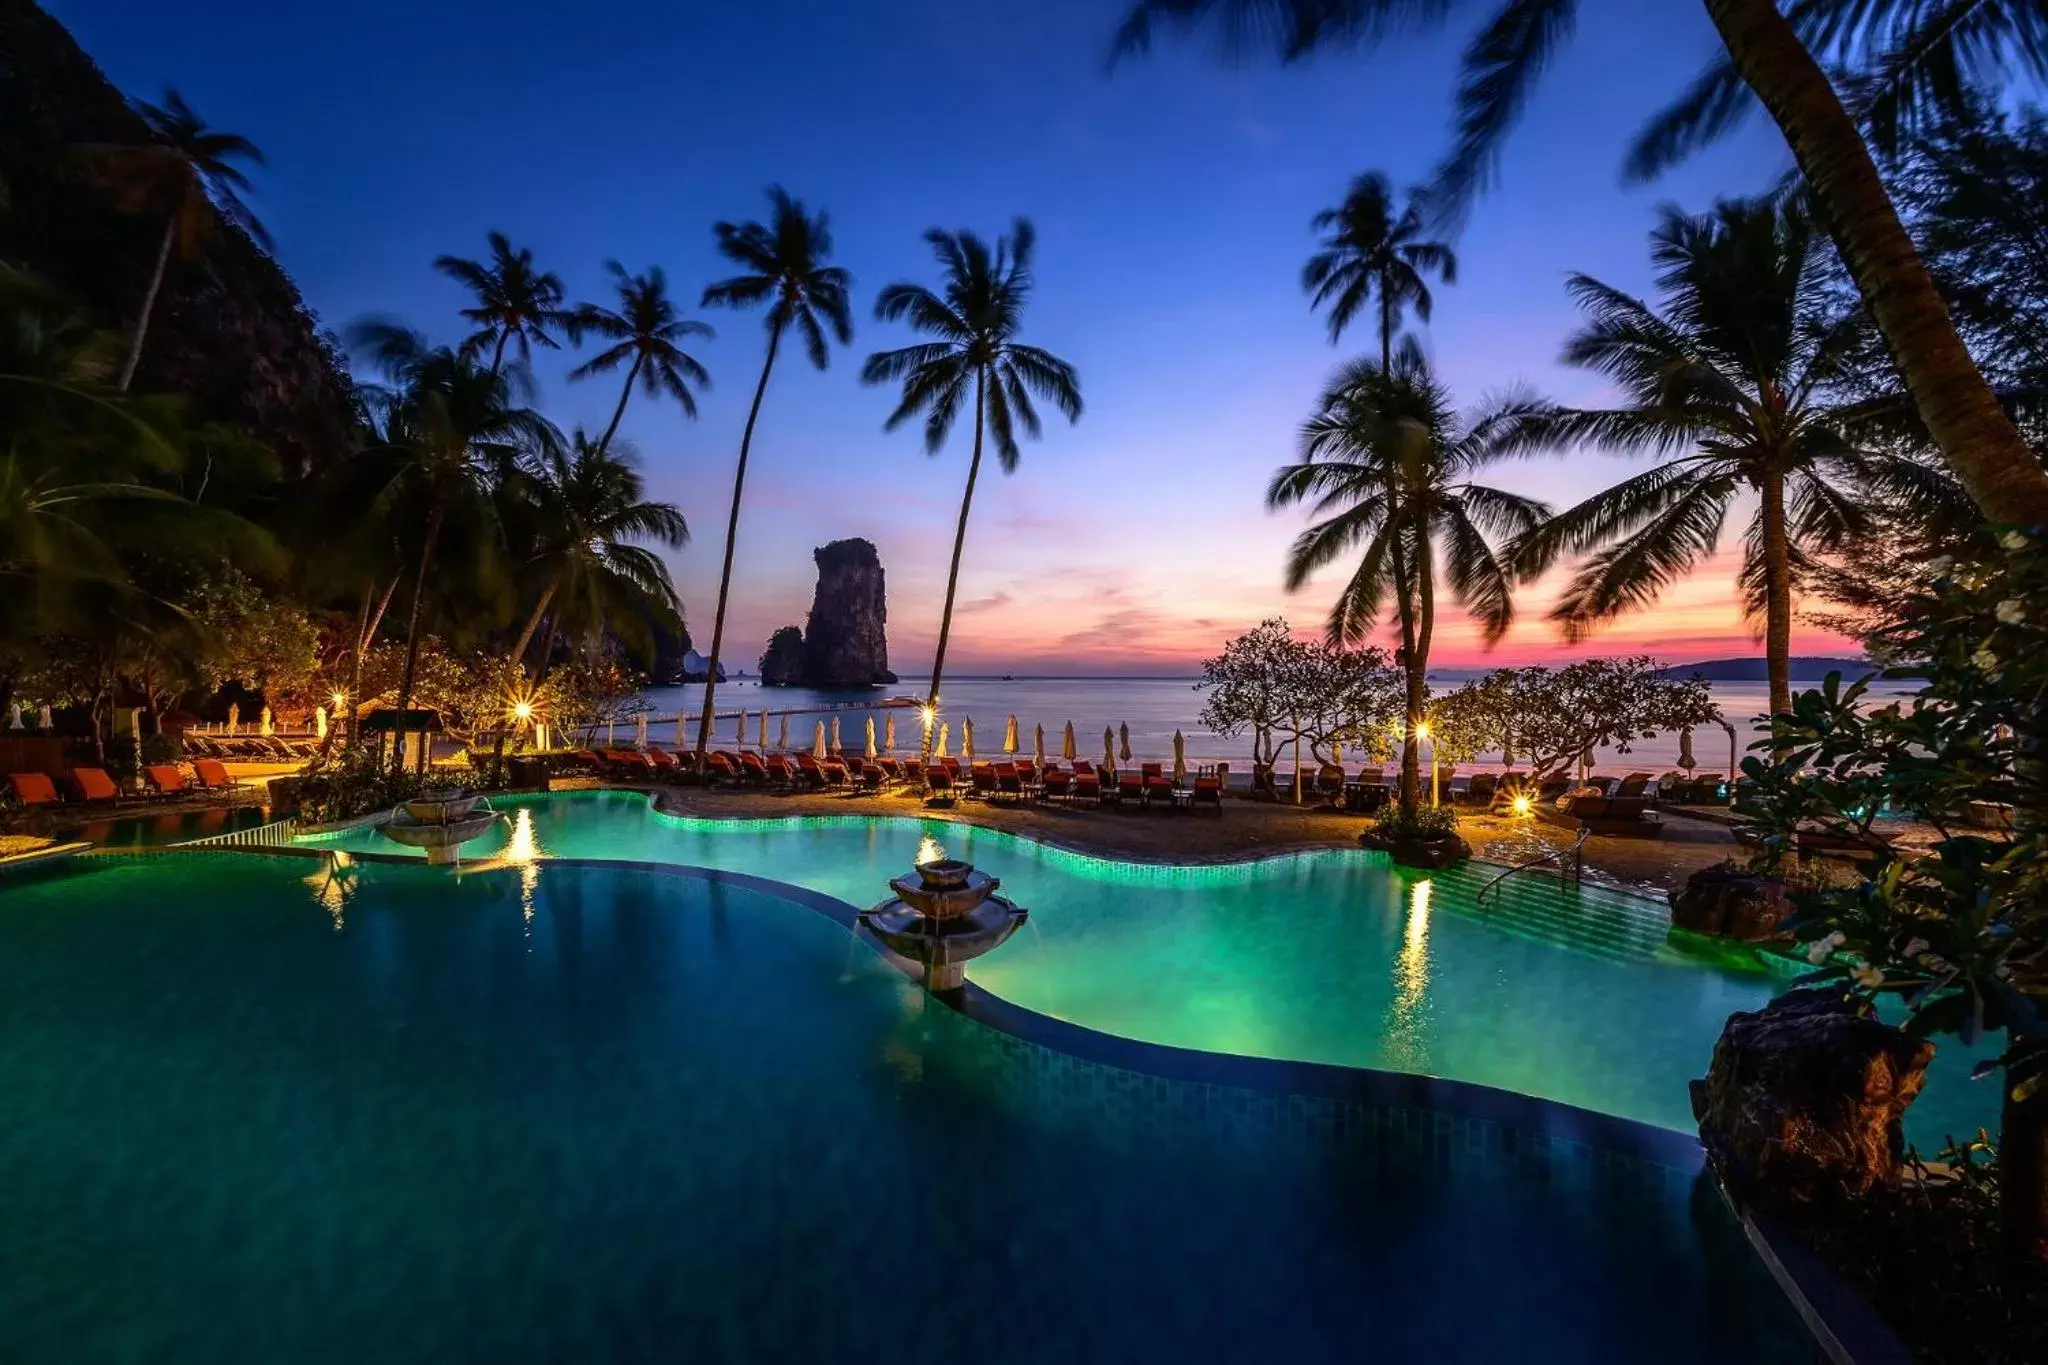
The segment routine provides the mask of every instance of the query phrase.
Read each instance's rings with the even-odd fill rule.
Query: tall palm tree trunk
[[[366,652],[374,639],[403,576],[395,573],[378,600],[374,611],[369,610],[369,597],[374,588],[374,579],[366,590],[364,614],[353,654],[351,683],[347,696],[349,711],[346,721],[346,744],[352,748],[358,740],[357,714],[362,701],[361,692]]]
[[[445,508],[438,501],[430,516],[422,547],[409,610],[407,634],[407,651],[397,706],[398,713],[393,738],[395,760],[402,772],[406,713],[409,708],[415,681],[419,647],[419,624],[424,594],[424,584],[443,523]]]
[[[490,372],[494,377],[500,374],[504,355],[509,339],[509,332],[501,330],[495,345],[493,359],[490,368]]]
[[[516,663],[523,659],[543,618],[557,591],[559,581],[551,581],[542,593],[524,627],[509,657]]]
[[[983,451],[986,368],[977,368],[975,438],[968,479],[964,491],[951,558],[940,632],[938,637],[927,704],[928,710],[935,718],[940,698],[940,690],[966,530]],[[936,723],[925,725],[922,757],[927,762],[931,759]]]
[[[2028,450],[1957,334],[1952,318],[1890,200],[1862,135],[1826,75],[1772,0],[1704,0],[1734,65],[1779,125],[1805,178],[1819,213],[1881,330],[1924,423],[1947,462],[1984,513],[1994,521],[2024,523],[2048,522],[2048,474]]]
[[[634,382],[645,358],[637,354],[628,371],[617,405],[596,449],[596,454],[602,456],[608,448],[617,431],[628,403]],[[757,392],[756,405],[760,401]],[[748,432],[751,433],[751,418]]]
[[[1402,811],[1412,813],[1419,801],[1419,739],[1415,732],[1420,713],[1420,701],[1416,696],[1414,667],[1418,649],[1417,615],[1403,542],[1397,523],[1390,532],[1397,613],[1401,630],[1401,656],[1408,675],[1406,718],[1402,741],[1398,798]],[[1388,275],[1383,269],[1379,284],[1382,379],[1391,378],[1391,344],[1393,313],[1387,289]],[[1389,485],[1389,518],[1398,518],[1401,499],[1398,485]]]
[[[124,393],[128,391],[137,367],[155,302],[166,274],[168,261],[174,240],[178,214],[174,211],[167,220],[152,274],[118,379],[117,390]]]
[[[708,658],[703,708],[696,749],[700,772],[709,746],[717,680],[741,502],[751,443],[766,387],[777,355],[782,325],[779,320],[770,330],[769,345],[744,429],[731,504],[710,654]]]
[[[1789,668],[1792,603],[1790,556],[1786,514],[1784,474],[1774,467],[1765,471],[1761,483],[1762,517],[1766,605],[1765,636],[1770,711],[1774,716],[1791,710]]]
[[[1417,599],[1415,632],[1408,653],[1406,675],[1406,715],[1402,761],[1402,800],[1405,808],[1411,811],[1420,804],[1420,783],[1419,762],[1421,739],[1420,731],[1425,719],[1427,690],[1426,675],[1434,624],[1433,569],[1426,524],[1417,523],[1413,563]]]

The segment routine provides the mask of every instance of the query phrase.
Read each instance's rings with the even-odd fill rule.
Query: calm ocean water
[[[1044,726],[1048,754],[1058,755],[1064,724],[1073,722],[1079,756],[1100,761],[1103,729],[1128,724],[1133,760],[1171,760],[1173,731],[1184,732],[1189,763],[1226,761],[1234,768],[1249,768],[1250,738],[1216,736],[1196,723],[1205,698],[1194,678],[1019,678],[959,677],[945,683],[945,719],[952,726],[952,752],[959,753],[962,721],[973,720],[977,753],[999,753],[1009,715],[1018,717],[1022,751],[1031,751],[1034,725]],[[823,692],[800,688],[765,688],[753,679],[731,680],[718,688],[719,735],[729,746],[737,737],[738,711],[748,710],[747,743],[756,742],[761,710],[770,711],[768,735],[771,746],[777,741],[783,721],[772,713],[861,703],[901,695],[924,696],[928,679],[907,676],[894,686],[857,692]],[[1767,686],[1761,682],[1714,683],[1712,693],[1736,728],[1740,747],[1752,741],[1751,722],[1767,710]],[[1635,769],[1661,771],[1677,765],[1678,738],[1674,733],[1635,743],[1628,754],[1602,749],[1597,754],[1602,770]],[[843,746],[851,751],[864,743],[864,719],[873,714],[880,740],[888,715],[896,718],[899,753],[917,743],[916,714],[906,710],[864,709],[839,713]],[[652,688],[645,695],[661,717],[696,716],[703,696],[700,686]],[[1727,736],[1717,729],[1695,734],[1695,755],[1701,770],[1725,770],[1730,756]],[[791,744],[808,747],[818,715],[794,714],[787,719]],[[1472,674],[1445,672],[1430,679],[1434,691],[1446,692]],[[656,724],[650,737],[663,744],[674,741],[673,726]],[[1886,698],[1904,694],[1905,688],[1872,689]]]

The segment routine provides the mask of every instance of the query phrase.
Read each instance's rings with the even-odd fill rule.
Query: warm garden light
[[[1430,738],[1431,730],[1428,722],[1419,722],[1416,728],[1416,735],[1419,740],[1427,740]]]
[[[1519,794],[1513,798],[1512,807],[1515,814],[1519,816],[1525,816],[1530,814],[1533,808],[1532,798],[1526,794]]]
[[[530,721],[533,714],[533,707],[530,701],[522,700],[517,702],[513,708],[514,718],[523,723]]]
[[[338,690],[332,694],[331,701],[335,708],[339,709],[345,706],[347,698],[344,692]]]

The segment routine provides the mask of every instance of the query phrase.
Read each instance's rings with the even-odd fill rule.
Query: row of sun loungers
[[[314,757],[322,747],[322,741],[308,738],[289,738],[275,735],[223,736],[187,732],[183,737],[184,752],[189,756],[217,760],[253,762],[299,762]]]
[[[218,760],[200,759],[193,761],[193,774],[189,779],[177,764],[147,765],[142,769],[143,791],[138,797],[127,797],[103,769],[88,767],[72,768],[61,780],[43,772],[11,773],[7,777],[15,802],[27,808],[54,808],[78,805],[115,804],[132,799],[150,800],[179,799],[196,794],[231,791],[238,786]]]

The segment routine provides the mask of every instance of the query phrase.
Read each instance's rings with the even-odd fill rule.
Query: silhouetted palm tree
[[[123,211],[163,213],[164,231],[148,285],[115,386],[124,392],[130,387],[171,253],[190,260],[218,215],[238,225],[267,247],[268,233],[239,196],[250,184],[234,161],[264,164],[260,150],[245,137],[209,128],[175,90],[169,90],[161,107],[137,100],[134,106],[148,127],[150,142],[130,145],[99,144],[84,148]]]
[[[1795,581],[1811,554],[1835,551],[1868,530],[1876,510],[1863,491],[1938,502],[1963,496],[1941,473],[1885,450],[1878,444],[1912,417],[1906,397],[1844,398],[1858,376],[1860,315],[1840,307],[1823,280],[1824,242],[1796,208],[1726,202],[1698,218],[1667,208],[1651,239],[1662,306],[1656,308],[1586,275],[1573,275],[1568,287],[1589,320],[1565,345],[1565,363],[1597,372],[1624,394],[1624,407],[1555,411],[1518,432],[1522,445],[1567,450],[1587,445],[1664,458],[1656,467],[1588,498],[1526,535],[1513,551],[1519,573],[1533,578],[1563,556],[1592,552],[1551,612],[1573,642],[1614,616],[1650,605],[1671,582],[1712,556],[1737,493],[1756,493],[1740,581],[1748,614],[1762,619],[1773,713],[1790,708],[1789,655]]]
[[[381,439],[370,455],[389,475],[378,499],[378,510],[411,509],[406,537],[417,546],[407,627],[407,651],[397,704],[401,715],[409,707],[417,671],[420,621],[428,580],[445,529],[453,518],[469,523],[468,549],[479,552],[496,526],[492,498],[499,485],[517,477],[522,460],[541,457],[561,443],[558,432],[535,411],[515,404],[507,378],[454,349],[432,346],[420,335],[392,324],[372,321],[352,328],[351,340],[385,375],[388,385],[374,395],[382,417]]]
[[[694,420],[698,411],[690,385],[708,389],[711,381],[703,366],[676,344],[685,337],[715,335],[710,325],[683,318],[667,292],[665,273],[657,266],[640,275],[629,275],[617,261],[607,261],[606,270],[613,278],[619,305],[613,310],[588,302],[576,308],[569,321],[570,336],[580,345],[589,334],[614,343],[570,372],[570,380],[580,380],[627,367],[620,398],[595,450],[602,453],[614,438],[637,379],[644,395],[655,399],[665,394],[676,401],[686,416]]]
[[[1332,345],[1366,304],[1377,302],[1382,371],[1393,370],[1393,339],[1402,312],[1410,306],[1427,323],[1434,303],[1425,275],[1433,273],[1445,284],[1455,283],[1456,258],[1449,244],[1427,239],[1420,213],[1412,204],[1396,215],[1387,177],[1375,172],[1356,177],[1340,207],[1319,212],[1311,225],[1324,235],[1320,249],[1303,267],[1302,284],[1317,309],[1329,304],[1329,328]]]
[[[1886,341],[1927,432],[1986,516],[2004,523],[2048,523],[2048,477],[1976,366],[1880,178],[1867,135],[1881,149],[2015,71],[2040,78],[2048,62],[2048,7],[2035,0],[1799,0],[1780,10],[1781,0],[1703,0],[1724,44],[1715,64],[1641,133],[1627,163],[1630,175],[1646,178],[1724,132],[1760,103],[1777,124],[1854,281]],[[1573,32],[1579,0],[1492,0],[1462,59],[1453,149],[1441,165],[1429,196],[1440,215],[1455,219],[1494,173],[1502,140],[1522,111],[1540,74]],[[1448,0],[1137,0],[1117,33],[1117,55],[1147,51],[1156,19],[1185,29],[1215,18],[1228,48],[1270,47],[1289,61],[1329,47],[1368,46],[1387,36],[1442,24],[1458,6]],[[1837,90],[1826,67],[1848,72],[1849,104]]]
[[[544,586],[510,656],[522,660],[544,616],[554,607],[556,617],[593,628],[608,621],[623,629],[644,619],[649,608],[679,620],[681,611],[669,570],[659,555],[634,541],[647,541],[678,551],[688,543],[689,531],[682,513],[672,504],[645,501],[643,481],[630,445],[614,441],[608,449],[594,445],[579,428],[567,450],[551,447],[530,463],[525,489],[540,527],[535,564]]]
[[[731,503],[697,748],[700,759],[708,748],[739,514],[752,439],[764,394],[785,332],[793,327],[801,336],[812,364],[821,371],[829,364],[827,329],[843,344],[850,344],[849,276],[843,268],[826,265],[832,246],[827,214],[821,210],[814,216],[778,186],[767,190],[772,210],[769,222],[716,223],[719,251],[747,272],[709,286],[703,296],[703,305],[741,308],[767,304],[768,348],[743,432]]]
[[[1441,574],[1454,600],[1479,622],[1489,647],[1504,635],[1513,621],[1512,570],[1497,544],[1531,532],[1551,510],[1533,499],[1471,481],[1473,474],[1502,455],[1519,425],[1547,409],[1530,397],[1509,397],[1461,420],[1446,390],[1417,359],[1408,356],[1390,372],[1366,361],[1352,362],[1335,375],[1300,434],[1301,461],[1276,471],[1266,495],[1271,509],[1308,502],[1319,519],[1296,538],[1287,556],[1286,587],[1298,591],[1315,572],[1358,551],[1358,564],[1329,614],[1327,634],[1335,645],[1361,645],[1375,628],[1390,597],[1415,626],[1402,654],[1407,688],[1399,799],[1412,811],[1419,792],[1419,725],[1424,721],[1437,580]]]
[[[1035,439],[1042,429],[1031,395],[1050,401],[1073,423],[1083,410],[1077,374],[1071,365],[1048,352],[1016,340],[1034,283],[1031,266],[1036,231],[1021,216],[992,249],[974,233],[933,229],[924,234],[943,270],[942,295],[910,282],[891,285],[878,297],[876,315],[884,321],[908,320],[913,329],[936,340],[869,356],[862,373],[864,384],[902,381],[901,400],[884,425],[890,431],[914,415],[924,414],[927,453],[939,452],[971,391],[975,425],[970,468],[959,515],[927,706],[936,713],[964,542],[983,451],[984,431],[993,437],[999,462],[1006,473],[1013,472],[1019,460],[1016,427]],[[925,754],[929,758],[934,726],[926,723]]]
[[[521,363],[529,362],[533,344],[556,350],[561,346],[549,329],[567,325],[571,317],[562,307],[565,289],[556,274],[536,270],[531,249],[514,249],[504,234],[494,230],[487,235],[491,253],[488,264],[446,254],[435,259],[435,268],[468,288],[476,298],[476,305],[460,310],[478,328],[463,344],[464,351],[474,356],[487,348],[491,351],[490,372],[499,373],[508,345],[516,342]]]

